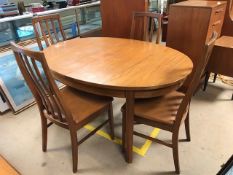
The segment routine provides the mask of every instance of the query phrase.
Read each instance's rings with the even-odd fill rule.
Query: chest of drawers
[[[224,20],[224,16],[226,8],[226,1],[185,1],[175,4],[171,5],[169,11],[169,18],[167,38],[167,46],[171,47],[184,53],[189,56],[192,60],[195,67],[199,59],[203,57],[204,49],[205,44],[209,41],[212,36],[212,32],[216,31],[220,37],[223,22]],[[186,83],[189,81],[187,79]]]

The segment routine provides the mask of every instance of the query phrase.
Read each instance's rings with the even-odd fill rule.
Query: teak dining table
[[[148,98],[160,96],[165,94],[180,87],[188,75],[191,73],[193,65],[191,59],[187,56],[180,52],[165,46],[136,40],[115,38],[101,37],[94,37],[92,38],[79,38],[61,42],[44,49],[44,53],[48,63],[48,65],[56,79],[67,85],[80,90],[95,94],[122,98],[126,98],[126,127],[124,133],[124,137],[126,138],[125,145],[123,145],[126,161],[132,163],[133,128],[134,106],[135,98]]]

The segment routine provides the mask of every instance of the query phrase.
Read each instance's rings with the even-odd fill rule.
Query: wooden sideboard
[[[211,56],[210,61],[208,65],[207,70],[210,72],[221,74],[227,76],[233,77],[233,37],[225,36],[223,36],[217,40]]]
[[[206,89],[211,71],[212,72],[216,74],[215,75],[219,74],[227,76],[233,77],[233,37],[231,36],[221,36],[215,43],[215,45],[212,53],[206,70],[207,70],[205,79],[204,90],[206,90]],[[231,100],[233,100],[233,93],[232,96]]]
[[[130,37],[130,33],[132,21],[132,16],[134,11],[145,12],[143,11],[148,11],[148,0],[101,0],[101,6],[102,26],[102,35],[104,36],[111,37],[128,38]]]
[[[220,1],[185,1],[175,4],[171,4],[169,11],[169,21],[167,35],[167,46],[171,47],[184,53],[190,57],[194,63],[194,67],[202,56],[204,51],[205,44],[209,41],[211,37],[213,32],[216,31],[220,37],[226,6],[226,2]],[[190,81],[187,79],[186,84]]]

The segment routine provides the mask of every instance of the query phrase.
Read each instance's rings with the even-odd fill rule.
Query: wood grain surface
[[[0,175],[20,175],[6,160],[0,155]]]
[[[116,1],[110,0],[101,0],[101,7],[102,27],[102,32],[103,36],[114,37],[126,38],[130,38],[130,34],[131,26],[132,22],[133,12],[144,12],[148,11],[148,0],[114,0]]]
[[[211,72],[227,76],[233,77],[233,70],[232,72],[233,66],[233,37],[227,36],[223,36],[216,40],[215,46],[212,53],[207,69],[208,72]]]
[[[217,41],[216,39],[215,46],[230,48],[233,48],[233,37],[227,36],[224,36],[220,37]]]
[[[100,95],[125,98],[126,100],[125,129],[123,133],[125,140],[123,147],[127,163],[132,163],[133,157],[132,149],[133,143],[133,132],[134,102],[136,97],[145,98],[163,95],[173,90],[176,90],[183,83],[187,76],[191,73],[193,65],[189,57],[176,50],[160,45],[136,40],[111,38],[99,38],[95,38],[75,39],[59,43],[46,48],[44,51],[49,66],[56,78],[65,84],[81,90]]]
[[[110,38],[86,38],[84,39],[76,39],[62,42],[45,49],[44,52],[48,62],[50,69],[62,78],[67,78],[71,81],[77,81],[80,83],[93,86],[114,89],[129,89],[133,90],[156,89],[172,85],[184,80],[191,71],[192,69],[192,61],[185,55],[173,49],[163,46],[135,40]]]

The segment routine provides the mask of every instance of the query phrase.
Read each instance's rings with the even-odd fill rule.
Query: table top
[[[104,88],[118,89],[123,90],[153,90],[173,85],[181,82],[191,73],[193,65],[191,59],[187,56],[180,52],[162,45],[140,41],[127,39],[99,37],[87,38],[70,40],[53,45],[45,49],[44,53],[50,68],[54,73],[60,77],[83,84]]]
[[[221,36],[220,38],[216,40],[215,45],[216,46],[224,47],[229,48],[233,48],[233,37],[229,36]]]

